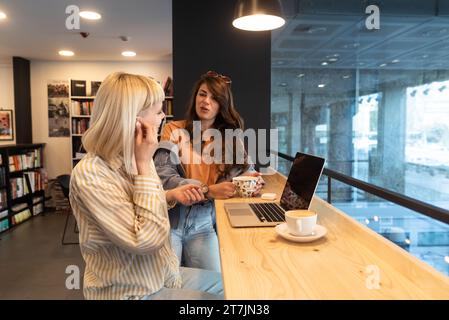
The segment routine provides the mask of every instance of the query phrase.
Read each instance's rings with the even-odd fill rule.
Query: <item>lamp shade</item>
[[[238,0],[236,5],[233,23],[233,26],[239,29],[250,31],[264,31],[276,29],[284,25],[285,21],[282,17],[282,9],[279,0]]]

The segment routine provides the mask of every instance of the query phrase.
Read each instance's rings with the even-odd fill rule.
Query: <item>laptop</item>
[[[285,221],[285,211],[298,209],[307,210],[310,205],[324,167],[325,159],[311,155],[297,152],[289,173],[279,204],[275,202],[245,203],[230,202],[223,204],[232,227],[255,227],[274,226]]]

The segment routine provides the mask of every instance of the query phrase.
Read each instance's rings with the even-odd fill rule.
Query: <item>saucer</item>
[[[288,240],[296,242],[311,242],[319,239],[326,235],[327,231],[327,229],[323,226],[317,224],[315,227],[314,231],[312,234],[304,236],[297,236],[293,235],[288,232],[288,228],[286,223],[283,223],[276,226],[275,229],[277,233],[278,234],[282,237]]]

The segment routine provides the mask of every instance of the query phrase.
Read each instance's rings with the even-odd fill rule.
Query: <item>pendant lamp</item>
[[[276,29],[284,25],[285,21],[282,17],[282,9],[279,0],[238,0],[236,5],[233,23],[233,26],[239,29],[250,31],[266,31]]]

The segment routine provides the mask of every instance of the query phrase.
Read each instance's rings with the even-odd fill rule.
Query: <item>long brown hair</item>
[[[225,160],[226,149],[227,147],[224,140],[225,138],[225,129],[239,129],[244,130],[244,122],[240,115],[237,111],[234,104],[233,97],[230,84],[225,82],[222,78],[203,75],[194,85],[192,91],[187,107],[186,117],[186,129],[192,138],[193,136],[193,121],[201,121],[196,112],[196,99],[199,89],[202,84],[206,84],[208,88],[219,105],[219,110],[212,127],[215,129],[219,130],[222,136],[222,159]],[[231,169],[237,168],[244,172],[249,168],[247,153],[245,152],[244,164],[236,164],[236,154],[237,142],[234,136],[232,155],[233,155],[233,164],[224,164],[224,166],[218,166],[219,170],[218,179],[225,178],[226,180],[229,176]]]

